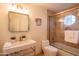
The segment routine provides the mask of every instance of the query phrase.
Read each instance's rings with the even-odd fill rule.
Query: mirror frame
[[[16,12],[10,11],[8,11],[8,29],[10,32],[28,32],[30,28],[29,23],[29,15]],[[14,13],[24,15],[28,16],[28,30],[24,31],[14,31],[10,30],[10,22],[11,20],[9,15],[11,15],[9,13]]]

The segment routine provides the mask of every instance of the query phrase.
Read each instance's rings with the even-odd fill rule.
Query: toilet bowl
[[[49,46],[49,41],[47,40],[43,40],[42,43],[42,49],[44,53],[45,56],[56,56],[58,51],[58,49],[50,45]]]

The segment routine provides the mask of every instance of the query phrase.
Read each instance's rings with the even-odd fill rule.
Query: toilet
[[[49,46],[49,41],[47,40],[43,40],[42,43],[42,49],[44,53],[45,56],[56,56],[58,51],[58,49],[50,45]]]

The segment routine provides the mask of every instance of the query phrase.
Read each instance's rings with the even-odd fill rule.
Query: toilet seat
[[[44,49],[46,49],[50,51],[54,50],[52,51],[58,51],[58,49],[54,47],[49,45],[50,46],[45,46]]]
[[[52,46],[48,45],[48,46],[43,47],[43,51],[45,56],[56,56],[58,51],[58,49]]]

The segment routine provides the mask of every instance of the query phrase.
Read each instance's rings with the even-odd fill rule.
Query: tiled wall
[[[78,13],[77,9],[74,10],[64,13],[60,14],[56,16],[56,33],[54,41],[62,43],[76,48],[79,48],[79,42],[78,44],[68,43],[70,42],[65,42],[64,38],[65,40],[64,30],[66,27],[62,22],[58,22],[58,20],[62,19],[63,21],[64,19],[63,20],[64,16],[68,15],[72,15],[76,16],[76,23],[72,24],[74,25],[68,26],[71,30],[79,30],[79,15],[76,13]]]

